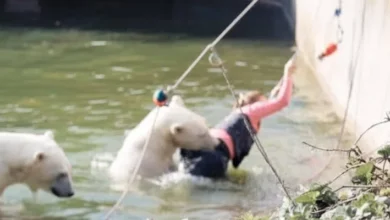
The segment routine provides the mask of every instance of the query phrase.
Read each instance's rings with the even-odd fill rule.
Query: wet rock
[[[387,198],[383,203],[389,207],[390,207],[390,199],[388,196]]]

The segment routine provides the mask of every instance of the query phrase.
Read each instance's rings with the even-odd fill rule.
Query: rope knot
[[[168,85],[166,90],[166,94],[167,92],[168,94],[172,92],[174,90],[174,86],[170,85]]]
[[[341,25],[339,23],[337,33],[337,41],[339,45],[343,40],[344,31]]]
[[[211,65],[215,67],[221,67],[223,65],[223,61],[222,60],[219,56],[215,49],[212,47],[210,47],[210,50],[211,52],[208,58],[208,60],[210,64]]]

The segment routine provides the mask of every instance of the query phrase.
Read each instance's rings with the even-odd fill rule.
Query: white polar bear
[[[54,135],[51,131],[47,131],[42,135],[30,134],[26,133],[0,132],[0,196],[7,187],[13,184],[22,183],[26,184],[34,194],[39,189],[48,191],[58,197],[71,197],[74,193],[72,186],[71,171],[71,165],[64,152],[58,145],[54,139]]]
[[[179,96],[174,96],[169,106],[160,107],[153,131],[139,169],[137,175],[148,178],[152,177],[156,177],[168,172],[174,163],[173,156],[177,148],[184,146],[188,149],[212,149],[218,144],[218,140],[210,135],[208,127],[205,118],[186,108],[183,102]],[[142,154],[142,151],[151,129],[157,113],[157,108],[155,108],[132,130],[126,136],[123,145],[109,169],[109,175],[115,182],[126,183],[134,170]]]

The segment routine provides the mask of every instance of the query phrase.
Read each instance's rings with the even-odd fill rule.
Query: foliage
[[[390,144],[385,145],[381,149],[377,151],[378,157],[366,160],[358,146],[358,142],[368,131],[377,126],[390,122],[390,111],[386,116],[385,120],[374,124],[367,128],[358,138],[353,147],[348,150],[320,148],[303,142],[304,144],[317,150],[343,152],[348,152],[348,158],[347,169],[336,177],[331,181],[324,184],[314,184],[310,189],[306,189],[292,202],[285,197],[282,206],[268,219],[293,220],[313,220],[317,219],[328,220],[369,220],[390,219],[390,179],[385,165],[390,165]],[[351,180],[352,185],[344,186],[337,189],[333,189],[329,186],[338,178],[354,169],[356,169]],[[261,219],[251,215],[248,217],[239,220],[256,220]],[[338,191],[347,188],[344,192]]]
[[[290,201],[285,198],[282,206],[278,211],[276,216],[270,219],[301,220],[328,219],[336,220],[359,219],[363,220],[376,219],[389,219],[390,217],[390,190],[389,179],[384,164],[390,161],[390,145],[386,145],[376,153],[380,156],[366,161],[359,155],[351,156],[348,165],[355,170],[351,181],[353,185],[343,187],[348,189],[341,192],[337,193],[341,188],[335,190],[330,187],[331,182],[326,184],[315,184],[295,198],[295,207]],[[383,168],[378,168],[378,163],[383,163]],[[342,175],[348,172],[343,172]]]
[[[356,169],[355,176],[353,177],[351,181],[355,184],[364,184],[366,185],[371,184],[372,179],[373,175],[372,172],[374,169],[374,164],[371,162],[369,162],[365,164]]]
[[[377,153],[382,156],[382,157],[386,159],[390,158],[390,145],[385,145],[382,149],[378,150],[378,151]]]

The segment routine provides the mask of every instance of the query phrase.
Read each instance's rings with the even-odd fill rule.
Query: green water
[[[128,34],[70,31],[24,30],[3,29],[0,33],[0,120],[2,130],[40,133],[47,129],[53,129],[58,142],[65,150],[73,166],[73,177],[76,194],[73,198],[60,200],[46,193],[39,193],[38,200],[34,202],[27,188],[21,185],[9,187],[3,196],[5,213],[19,216],[32,216],[50,219],[61,216],[65,219],[101,219],[121,193],[110,190],[107,178],[103,172],[96,174],[91,171],[91,160],[97,154],[106,152],[114,154],[121,146],[124,130],[133,128],[153,106],[151,96],[155,89],[174,83],[192,61],[212,39],[193,39],[170,36],[151,36]],[[329,143],[335,140],[338,122],[330,110],[325,110],[328,104],[320,99],[322,93],[311,83],[302,83],[296,87],[293,100],[288,108],[264,121],[260,136],[264,145],[282,176],[291,182],[308,178],[323,165],[312,165],[308,158],[321,155],[302,146],[301,141],[313,141]],[[275,180],[271,174],[266,174],[246,190],[235,192],[212,190],[202,190],[187,192],[186,196],[173,196],[168,193],[156,195],[149,193],[130,193],[119,211],[114,214],[113,219],[145,219],[150,216],[156,219],[180,219],[186,217],[193,219],[230,219],[244,210],[262,211],[278,203],[280,199]],[[256,89],[269,91],[281,77],[283,66],[291,54],[287,43],[231,41],[225,40],[217,47],[229,70],[229,76],[237,91]],[[212,70],[205,58],[179,87],[176,93],[181,94],[190,108],[206,117],[212,126],[230,111],[233,100],[221,74]],[[262,168],[268,169],[256,149],[252,149],[251,154],[244,162],[242,169]],[[297,76],[297,80],[304,81],[310,76]],[[94,45],[93,41],[105,41],[104,45]]]

